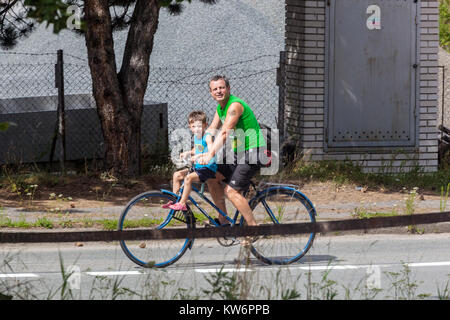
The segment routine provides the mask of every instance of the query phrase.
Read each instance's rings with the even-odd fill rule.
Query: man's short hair
[[[193,111],[189,114],[188,119],[188,123],[190,124],[196,121],[200,121],[203,123],[207,123],[207,118],[206,114],[202,111]]]
[[[230,85],[229,81],[227,77],[222,75],[216,75],[212,77],[209,82],[209,86],[212,81],[224,80],[225,83],[227,87],[230,87]]]

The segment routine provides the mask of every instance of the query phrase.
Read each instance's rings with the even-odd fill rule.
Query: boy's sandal
[[[166,209],[170,207],[171,204],[172,206],[173,202],[174,201],[171,201],[167,202],[168,203],[162,205],[161,207]]]
[[[184,204],[177,202],[177,203],[170,205],[169,208],[177,211],[181,210],[182,211],[187,211],[187,207],[186,204]]]

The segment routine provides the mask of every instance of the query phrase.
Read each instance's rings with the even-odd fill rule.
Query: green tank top
[[[227,105],[222,109],[219,103],[217,107],[217,113],[221,120],[222,124],[224,123],[228,109],[231,104],[235,102],[239,102],[244,108],[243,112],[236,125],[234,129],[235,131],[233,138],[233,148],[235,152],[239,152],[250,149],[258,147],[262,147],[266,146],[266,142],[264,138],[257,120],[253,112],[250,108],[244,101],[237,97],[230,95]]]

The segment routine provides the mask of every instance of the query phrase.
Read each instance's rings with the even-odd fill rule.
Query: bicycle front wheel
[[[161,229],[165,227],[178,228],[195,228],[195,221],[193,215],[189,208],[184,212],[161,208],[161,206],[169,201],[176,202],[176,198],[172,195],[156,191],[149,191],[141,194],[132,199],[127,205],[121,214],[118,225],[118,230],[136,230]],[[185,239],[153,240],[121,240],[120,245],[127,257],[137,264],[143,267],[165,267],[177,261],[186,251],[192,244],[193,239]]]
[[[316,211],[313,205],[304,194],[290,187],[277,186],[266,189],[260,196],[250,203],[255,219],[259,225],[270,224],[315,222]],[[251,249],[252,254],[261,261],[267,264],[272,264],[283,265],[292,263],[297,261],[305,255],[311,247],[315,236],[315,232],[307,234],[279,235],[261,236],[252,244]]]

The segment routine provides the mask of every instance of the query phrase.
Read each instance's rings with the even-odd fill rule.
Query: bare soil
[[[125,184],[110,180],[103,180],[98,177],[78,176],[68,176],[59,178],[57,184],[42,184],[37,186],[35,191],[32,195],[20,194],[17,192],[12,192],[10,185],[4,183],[0,191],[0,206],[18,208],[32,205],[34,209],[44,210],[54,208],[56,202],[63,207],[81,207],[85,208],[111,206],[118,206],[125,205],[129,199],[142,192],[149,190],[156,189],[170,182],[162,178],[154,177],[150,176],[135,180],[130,181]]]
[[[0,189],[0,207],[26,208],[32,206],[34,210],[47,210],[53,208],[57,205],[62,210],[73,208],[88,208],[114,206],[123,206],[132,198],[138,194],[148,190],[171,189],[169,179],[162,177],[146,176],[125,183],[103,180],[98,177],[78,176],[69,176],[59,179],[58,183],[51,185],[38,185],[35,192],[31,195],[21,194],[12,191],[10,186],[4,183]],[[306,182],[299,180],[292,180],[287,182],[301,186],[300,190],[307,195],[316,206],[325,205],[330,207],[334,204],[357,203],[365,204],[394,201],[404,201],[410,191],[402,188],[398,190],[386,190],[381,187],[369,188],[353,184],[337,185],[332,182]],[[441,195],[437,192],[418,190],[419,195],[417,200],[439,200]]]

